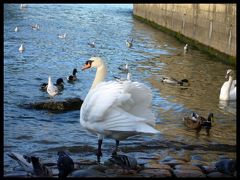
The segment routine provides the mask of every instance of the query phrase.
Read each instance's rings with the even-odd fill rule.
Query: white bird
[[[188,45],[187,43],[184,47],[184,54],[186,54],[188,50]]]
[[[233,80],[232,73],[233,75],[233,71],[230,69],[228,69],[226,74],[225,78],[228,79],[222,86],[220,92],[219,99],[222,100],[236,100],[236,80]]]
[[[16,26],[14,30],[16,32],[20,31],[18,30],[20,29]]]
[[[133,43],[133,39],[131,39],[131,41],[126,40],[126,46],[129,48],[131,48],[133,44],[132,41]]]
[[[123,81],[119,82],[115,81],[104,81],[107,71],[104,61],[98,57],[93,57],[86,61],[85,66],[81,69],[83,70],[94,67],[97,69],[95,78],[91,87],[81,107],[80,114],[80,124],[87,130],[94,134],[98,135],[98,144],[97,159],[100,163],[100,156],[102,156],[101,148],[102,142],[104,137],[108,137],[116,140],[116,146],[115,151],[117,151],[119,141],[138,134],[155,134],[160,132],[154,128],[155,122],[155,118],[151,108],[152,94],[151,89],[142,83],[129,81]]]
[[[68,33],[65,33],[61,35],[59,35],[57,36],[61,39],[65,39],[67,34]]]
[[[24,45],[22,43],[19,48],[20,54],[21,52],[22,54],[25,49]]]
[[[27,4],[20,4],[20,9],[22,9],[27,8]]]
[[[32,25],[32,29],[35,30],[39,30],[40,28],[39,24],[34,24],[36,25]]]
[[[51,78],[49,75],[48,82],[47,91],[49,95],[53,97],[53,96],[57,95],[59,91],[57,87],[58,86],[53,85],[52,80],[51,82]]]

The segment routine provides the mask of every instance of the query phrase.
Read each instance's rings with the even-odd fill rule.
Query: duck
[[[232,69],[228,69],[226,73],[226,74],[225,78],[228,79],[226,82],[224,82],[222,86],[220,91],[219,100],[223,100],[225,101],[232,100],[236,100],[236,82],[237,84],[236,80],[233,80],[232,74],[233,76],[233,71]]]
[[[74,169],[74,163],[71,157],[64,151],[59,151],[58,154],[57,167],[59,171],[58,177],[61,179],[63,179],[67,177]]]
[[[129,71],[129,67],[127,62],[124,67],[123,64],[117,68],[123,72],[128,73]]]
[[[87,44],[92,48],[95,48],[95,42],[92,42],[90,43]]]
[[[58,86],[53,85],[52,80],[51,82],[51,78],[49,75],[48,81],[47,90],[48,94],[52,97],[56,96],[59,92],[58,88],[56,87]]]
[[[144,84],[139,82],[125,81],[120,82],[114,81],[104,81],[107,74],[107,70],[106,65],[103,59],[99,57],[92,57],[84,63],[86,64],[82,68],[83,71],[91,68],[95,68],[97,69],[93,83],[81,107],[80,114],[80,124],[85,130],[98,136],[97,162],[100,162],[100,158],[102,155],[101,148],[104,137],[114,139],[116,143],[115,150],[117,152],[120,141],[135,135],[150,135],[159,134],[160,132],[154,128],[156,119],[152,111],[151,105],[152,99],[152,92],[150,88]]]
[[[57,86],[58,90],[61,91],[64,89],[64,82],[62,78],[58,78],[56,81],[56,84],[53,85]],[[42,83],[40,87],[40,88],[42,91],[46,91],[47,89],[47,87],[48,83]]]
[[[7,154],[10,157],[14,160],[16,160],[19,165],[23,168],[23,170],[35,176],[52,176],[53,173],[52,173],[51,169],[50,169],[44,164],[40,161],[39,157],[33,156],[23,155],[15,152],[11,152]]]
[[[164,76],[164,78],[163,76],[161,81],[165,83],[178,85],[182,86],[185,85],[189,85],[189,81],[186,79],[179,80],[181,81],[174,79],[176,78],[168,77]]]
[[[39,30],[40,28],[39,24],[36,24],[31,26],[33,30]]]
[[[131,48],[133,44],[133,38],[129,41],[130,40],[126,40],[126,46],[129,48]]]
[[[19,52],[22,53],[25,51],[25,48],[23,43],[22,43],[19,48]]]
[[[19,31],[19,27],[17,25],[14,30],[16,32],[18,32]]]
[[[209,135],[209,132],[212,126],[213,118],[213,113],[209,113],[208,117],[207,119],[194,112],[193,113],[192,111],[191,116],[187,116],[183,117],[183,121],[185,126],[191,129],[195,129],[198,134],[201,131],[202,127],[206,130],[207,135]]]
[[[125,169],[129,171],[130,170],[136,170],[140,167],[138,167],[138,163],[136,159],[137,158],[132,157],[122,154],[113,154],[109,160],[110,162],[119,166],[124,170],[125,170]]]
[[[63,33],[65,34],[58,35],[58,38],[63,39],[65,39],[67,34],[68,33]]]
[[[188,45],[187,43],[184,47],[184,53],[185,55],[188,51]]]
[[[76,68],[74,68],[73,71],[72,75],[69,75],[69,77],[67,77],[68,82],[72,82],[77,80],[76,72],[77,74],[78,72]]]

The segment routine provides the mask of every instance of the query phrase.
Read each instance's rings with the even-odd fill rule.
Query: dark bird
[[[75,67],[73,70],[72,76],[71,74],[69,77],[67,77],[68,82],[72,82],[77,80],[76,73],[78,73],[77,69]]]
[[[233,176],[237,166],[236,164],[236,160],[228,159],[223,159],[218,161],[217,161],[215,165],[216,169],[220,172],[231,175]]]
[[[52,176],[52,173],[50,169],[46,166],[40,162],[39,158],[34,156],[31,156],[31,160],[34,172],[34,175],[39,176]]]
[[[62,78],[58,78],[56,82],[57,83],[53,85],[57,86],[58,90],[61,91],[64,89],[64,82]],[[47,90],[48,83],[42,83],[40,87],[40,90],[45,91]]]
[[[209,135],[210,130],[212,126],[213,118],[213,113],[209,113],[208,119],[205,118],[194,112],[193,112],[190,117],[188,116],[183,117],[184,125],[189,128],[191,129],[195,129],[197,132],[198,133],[200,132],[203,127],[206,131],[207,135]]]
[[[74,169],[74,163],[70,156],[65,152],[63,151],[59,151],[58,154],[57,166],[59,171],[59,174],[58,175],[60,179],[66,178],[69,173],[71,173]]]
[[[114,152],[109,160],[111,163],[116,164],[122,168],[124,170],[128,170],[126,171],[133,170],[137,170],[138,168],[138,164],[136,159],[135,158],[124,155],[118,155],[115,153]]]

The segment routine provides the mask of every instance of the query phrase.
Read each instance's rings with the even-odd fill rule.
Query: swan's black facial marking
[[[91,68],[93,60],[92,62],[92,60],[88,60],[85,62],[85,66],[81,69],[84,70],[90,68]]]

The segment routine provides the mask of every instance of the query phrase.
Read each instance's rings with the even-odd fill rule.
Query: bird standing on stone
[[[74,163],[70,156],[65,152],[63,151],[59,151],[58,154],[57,166],[59,171],[59,174],[58,175],[60,179],[62,179],[66,178],[68,174],[72,172],[74,169]]]

